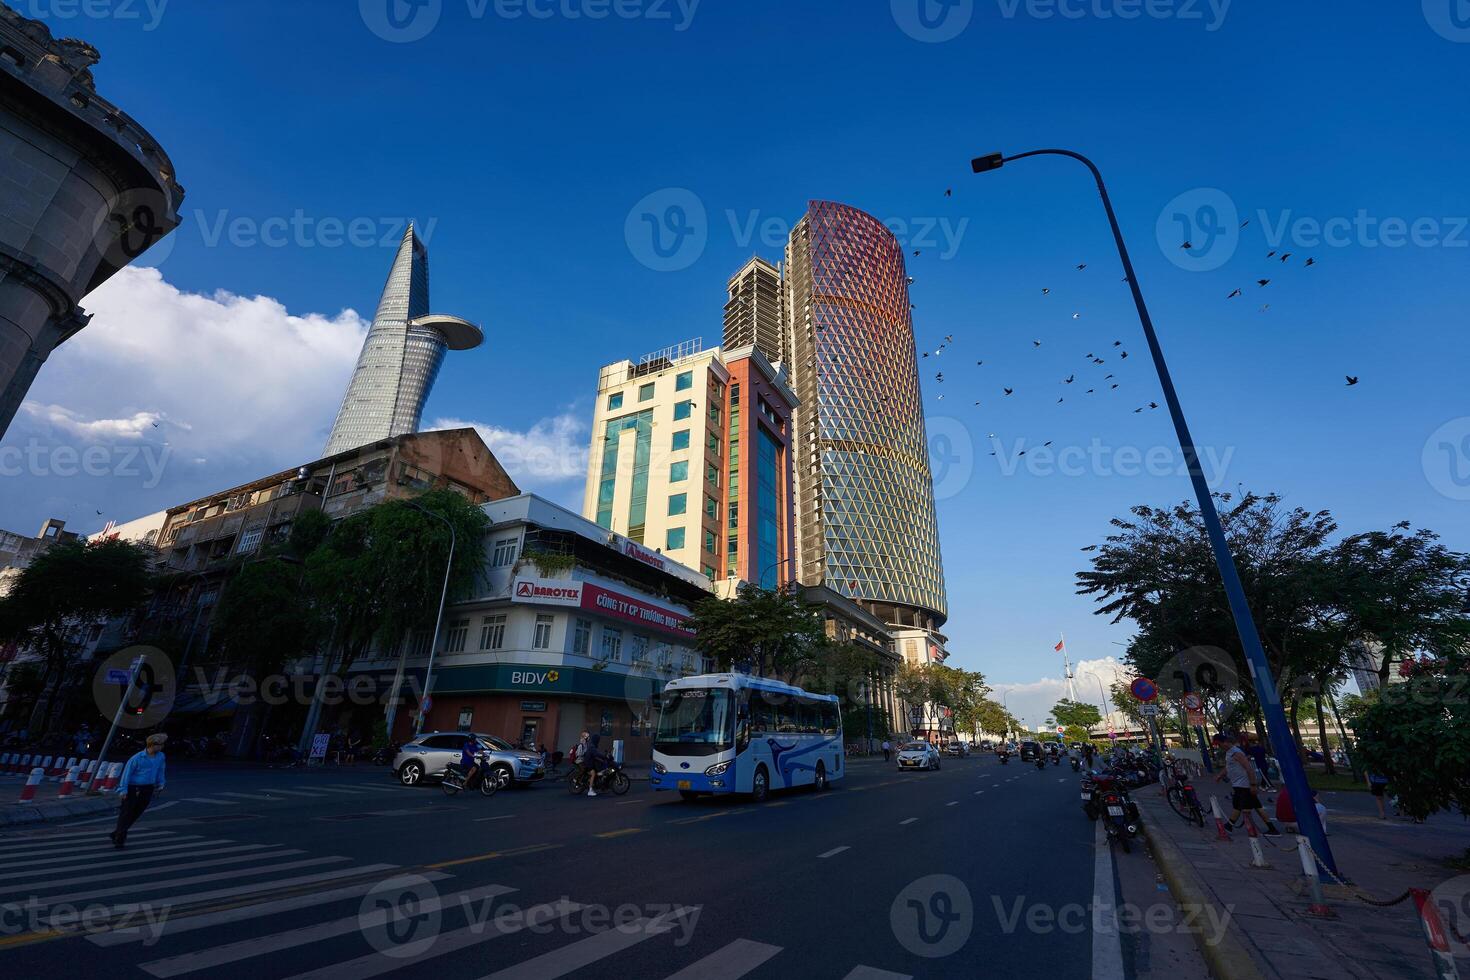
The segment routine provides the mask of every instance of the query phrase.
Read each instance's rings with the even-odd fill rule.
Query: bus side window
[[[800,710],[796,700],[782,696],[775,706],[778,732],[785,734],[796,733],[800,731]]]
[[[820,702],[804,702],[801,706],[801,732],[805,734],[820,734],[822,725]]]
[[[763,692],[759,690],[750,690],[751,725],[752,733],[763,734],[776,730],[774,711]]]
[[[839,714],[836,705],[830,702],[823,702],[821,705],[822,733],[829,736],[838,734],[839,720]]]

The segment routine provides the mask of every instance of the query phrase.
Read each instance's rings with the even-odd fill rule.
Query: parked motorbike
[[[386,766],[391,765],[401,748],[401,745],[397,743],[390,743],[376,750],[371,760],[373,765]]]
[[[1082,796],[1084,813],[1092,820],[1106,818],[1105,829],[1111,842],[1117,842],[1126,853],[1129,849],[1129,840],[1138,835],[1141,818],[1137,805],[1128,794],[1123,773],[1114,772],[1105,773],[1094,772],[1085,777],[1082,783]]]

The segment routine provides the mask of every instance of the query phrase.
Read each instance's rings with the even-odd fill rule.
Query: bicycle
[[[1204,824],[1204,813],[1198,797],[1193,785],[1184,778],[1180,771],[1188,768],[1171,761],[1163,770],[1168,774],[1170,781],[1166,789],[1166,797],[1172,809],[1187,823],[1195,824],[1202,828]]]

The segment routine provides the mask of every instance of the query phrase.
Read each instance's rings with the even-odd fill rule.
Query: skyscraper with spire
[[[440,369],[446,349],[463,350],[479,346],[484,337],[479,327],[460,317],[430,313],[428,252],[411,223],[405,233],[391,268],[374,317],[324,451],[325,457],[382,439],[417,431],[425,402]]]

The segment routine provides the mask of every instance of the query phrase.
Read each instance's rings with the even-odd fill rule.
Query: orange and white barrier
[[[51,781],[58,782],[70,772],[72,768],[78,764],[78,760],[74,757],[69,758],[62,756],[57,758],[55,767],[50,774]]]
[[[102,784],[98,789],[102,792],[111,792],[116,789],[121,777],[122,763],[112,763],[108,765],[107,773]]]
[[[70,796],[75,785],[76,779],[79,769],[77,765],[72,765],[68,770],[61,783],[58,794],[58,799],[63,799]]]
[[[1211,795],[1211,808],[1213,817],[1217,827],[1217,840],[1228,842],[1231,838],[1226,828],[1225,820],[1218,801],[1218,797]],[[1245,819],[1249,820],[1248,815]]]
[[[44,776],[44,770],[40,768],[34,768],[23,788],[18,802],[22,804],[33,802],[38,787]]]
[[[83,760],[78,773],[77,784],[79,789],[86,790],[89,786],[97,766],[97,760]]]

